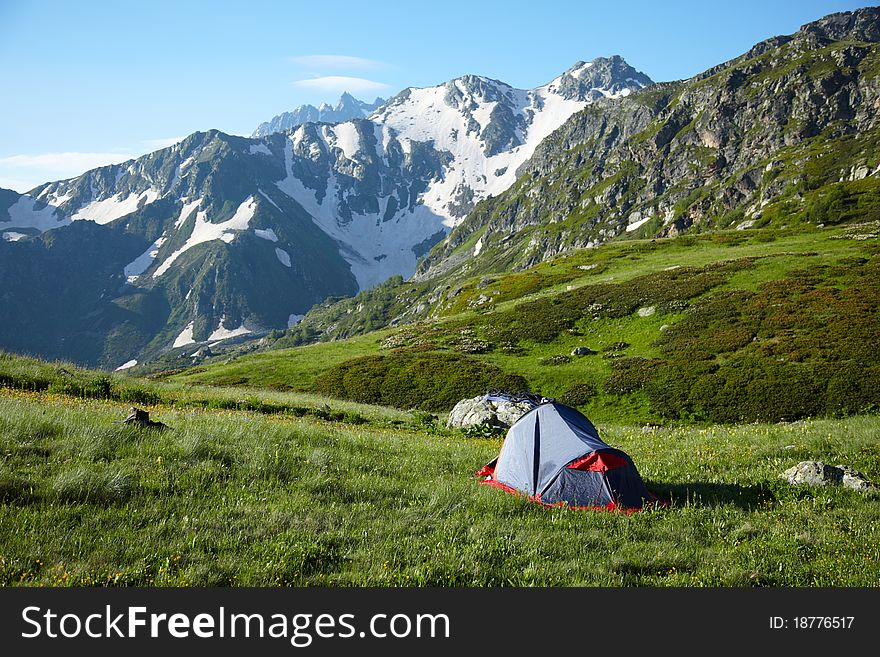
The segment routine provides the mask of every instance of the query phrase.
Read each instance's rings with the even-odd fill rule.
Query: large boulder
[[[447,428],[464,429],[479,426],[486,426],[498,428],[508,428],[533,407],[530,403],[496,400],[487,400],[485,395],[459,401],[452,410],[447,421]]]
[[[841,485],[845,487],[865,492],[877,491],[878,487],[869,481],[864,474],[848,466],[842,464],[834,466],[827,465],[820,461],[803,461],[783,472],[781,476],[793,485],[823,486],[830,485]]]

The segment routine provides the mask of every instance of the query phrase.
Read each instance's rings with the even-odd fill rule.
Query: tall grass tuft
[[[87,466],[77,466],[63,471],[57,475],[52,484],[52,492],[58,501],[69,503],[101,503],[110,504],[123,502],[133,494],[135,486],[134,478],[130,474],[116,470],[100,471]]]

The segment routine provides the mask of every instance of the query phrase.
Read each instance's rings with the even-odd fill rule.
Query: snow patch
[[[121,371],[132,368],[138,364],[138,362],[136,359],[132,359],[121,365],[114,370],[117,371]]]
[[[360,149],[360,136],[355,125],[350,122],[338,124],[332,127],[326,127],[324,130],[325,139],[329,145],[335,146],[341,149],[347,159],[354,160]]]
[[[269,228],[270,229],[253,229],[256,236],[269,241],[274,242],[278,242],[278,238],[273,229]]]
[[[463,186],[474,190],[474,201],[503,192],[515,182],[517,168],[532,156],[539,143],[575,113],[586,106],[588,102],[566,99],[555,91],[561,77],[544,86],[530,91],[516,89],[502,83],[486,80],[497,87],[512,104],[512,109],[522,117],[526,129],[516,132],[522,144],[487,158],[481,133],[489,125],[491,113],[498,103],[470,94],[465,94],[465,103],[474,108],[467,114],[446,102],[446,86],[410,90],[409,98],[376,114],[372,117],[394,131],[405,153],[410,152],[412,142],[434,142],[435,149],[449,152],[454,158],[441,177],[433,181],[420,199],[426,206],[444,219],[444,225],[450,228],[458,224],[463,217],[453,215],[447,204]],[[481,127],[479,131],[471,129],[471,118]]]
[[[483,245],[483,237],[481,236],[476,243],[474,249],[473,255],[476,256],[481,252]]]
[[[72,220],[88,220],[100,224],[105,224],[136,211],[139,207],[151,204],[159,198],[159,193],[153,189],[149,189],[144,192],[138,193],[132,193],[124,199],[120,199],[121,193],[99,201],[93,201],[80,209],[71,216]]]
[[[153,278],[158,278],[164,274],[178,257],[191,248],[199,244],[219,239],[227,243],[235,239],[235,232],[229,231],[243,231],[248,229],[249,223],[255,212],[256,204],[254,197],[250,196],[239,206],[233,216],[225,222],[217,223],[207,222],[206,211],[199,211],[196,216],[196,220],[191,235],[184,245],[165,260],[156,270],[153,274]]]
[[[194,321],[189,323],[177,337],[173,343],[172,348],[178,348],[195,342],[193,335]]]
[[[222,319],[216,330],[209,336],[208,341],[219,341],[251,333],[243,324],[234,329],[227,329],[222,326],[225,319]]]
[[[249,154],[262,154],[271,156],[272,154],[269,148],[263,143],[249,145]]]
[[[349,264],[360,290],[368,289],[383,282],[395,274],[410,275],[415,271],[417,258],[411,247],[424,241],[444,228],[441,217],[423,204],[418,204],[412,209],[399,212],[390,221],[380,221],[378,215],[362,215],[352,212],[352,221],[342,225],[338,220],[339,200],[336,193],[337,185],[335,177],[331,172],[328,184],[328,193],[320,204],[317,199],[315,191],[305,186],[292,172],[291,167],[293,158],[292,145],[288,143],[285,152],[287,177],[275,183],[281,191],[298,202],[309,214],[316,225],[340,244],[339,253]]]
[[[198,207],[202,200],[201,198],[197,199],[197,200],[184,204],[174,226],[178,230],[194,210]]]
[[[43,205],[32,197],[23,194],[15,203],[8,208],[10,222],[3,222],[5,228],[33,228],[42,232],[69,224],[70,220],[64,217],[55,206],[49,205],[36,209],[37,204]]]
[[[294,313],[289,315],[287,323],[287,328],[291,328],[298,323],[304,319],[305,315],[297,314]]]
[[[649,221],[653,217],[649,216],[640,219],[636,221],[629,223],[626,228],[626,232],[631,232],[635,231],[640,227]]]
[[[14,242],[18,241],[27,237],[27,235],[25,234],[12,231],[2,232],[2,238],[7,241]]]
[[[259,193],[270,203],[278,210],[283,212],[279,206],[264,192],[260,189],[258,189]]]
[[[158,254],[161,247],[167,240],[166,236],[161,236],[142,254],[132,262],[125,266],[123,272],[129,283],[132,283],[148,269]]]
[[[280,248],[276,247],[275,249],[275,253],[279,261],[285,266],[289,268],[291,267],[291,260],[289,254],[284,250]]]

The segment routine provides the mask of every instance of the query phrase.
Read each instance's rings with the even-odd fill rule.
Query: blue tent
[[[608,445],[602,440],[593,424],[577,410],[557,402],[550,402],[539,405],[521,417],[509,430],[498,457],[479,472],[485,483],[513,492],[524,493],[536,501],[550,505],[561,504],[578,507],[590,507],[638,509],[655,499],[645,486],[634,464],[627,454]]]

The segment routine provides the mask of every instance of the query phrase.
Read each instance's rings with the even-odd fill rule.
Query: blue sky
[[[361,98],[387,97],[408,86],[432,86],[466,73],[482,74],[526,89],[545,83],[577,61],[618,54],[657,81],[685,78],[738,55],[763,38],[795,32],[800,25],[835,11],[851,10],[871,3],[834,0],[739,0],[735,2],[546,0],[491,2],[448,0],[437,2],[264,1],[114,1],[0,0],[0,165],[0,186],[24,191],[39,183],[75,175],[93,167],[151,152],[197,130],[215,128],[234,134],[250,134],[257,124],[302,103],[334,102],[344,88]]]

